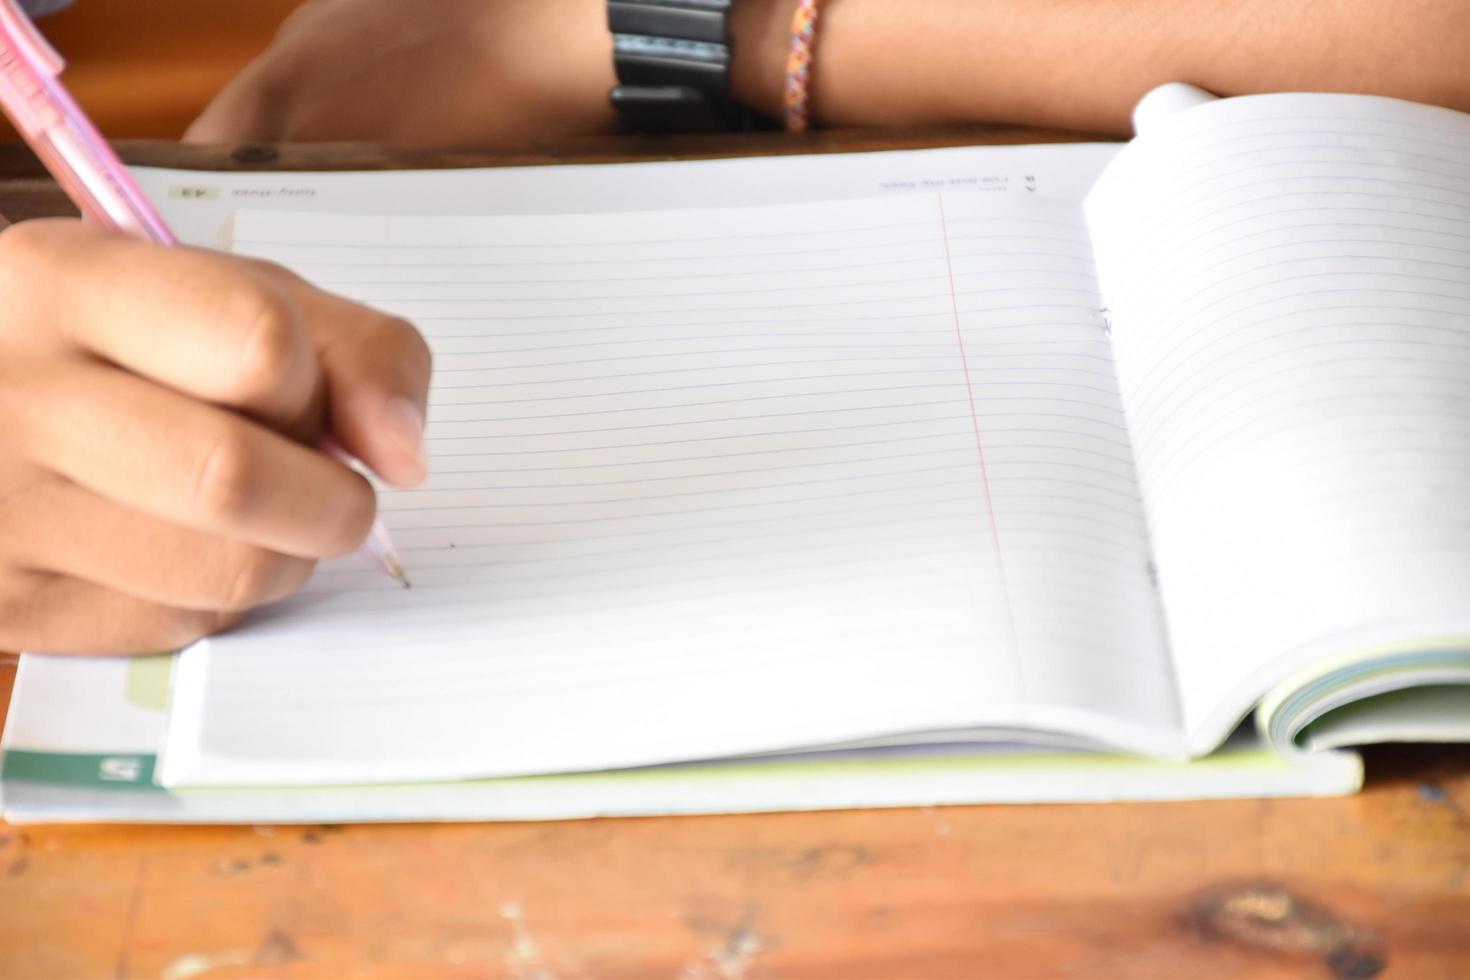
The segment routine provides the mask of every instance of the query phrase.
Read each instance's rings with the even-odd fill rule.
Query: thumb
[[[427,457],[424,439],[425,416],[432,357],[420,334],[409,323],[322,291],[299,280],[295,283],[301,315],[317,352],[326,387],[327,419],[331,434],[342,447],[388,483],[405,488],[418,485],[427,477]]]

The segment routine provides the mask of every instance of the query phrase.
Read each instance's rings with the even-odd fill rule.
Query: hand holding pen
[[[260,262],[140,240],[167,241],[167,232],[107,148],[46,73],[56,66],[9,0],[0,0],[0,101],[96,227],[69,220],[23,222],[0,234],[0,497],[0,650],[132,652],[173,648],[227,625],[245,609],[283,597],[303,583],[316,559],[350,552],[370,534],[377,508],[372,487],[361,475],[310,445],[327,433],[391,485],[412,486],[425,477],[422,421],[429,374],[428,350],[409,324],[320,291],[284,270]]]

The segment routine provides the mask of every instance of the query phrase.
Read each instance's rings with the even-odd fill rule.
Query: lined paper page
[[[1269,96],[1213,103],[1177,117],[1125,150],[1087,203],[1105,296],[1113,317],[1115,352],[1153,535],[1186,719],[1204,749],[1286,672],[1322,655],[1361,647],[1411,647],[1425,637],[1470,636],[1470,179],[1470,119],[1455,113],[1386,100],[1343,96]]]
[[[1178,724],[1147,568],[1147,543],[1079,209],[919,195],[852,203],[634,214],[481,218],[377,218],[241,213],[236,249],[283,262],[324,286],[414,320],[437,355],[429,442],[434,474],[424,490],[382,493],[382,510],[415,582],[404,592],[354,560],[327,564],[299,597],[261,614],[248,628],[185,653],[180,669],[164,777],[174,783],[411,779],[607,767],[767,750],[961,726],[1057,723],[1138,743]]]

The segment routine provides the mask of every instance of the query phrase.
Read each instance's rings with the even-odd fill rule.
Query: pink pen
[[[65,63],[13,0],[0,0],[0,106],[56,181],[89,221],[165,245],[177,245],[177,240],[102,136],[58,80]],[[382,523],[376,521],[362,551],[380,568],[408,587],[409,582]],[[328,438],[320,448],[348,465],[352,458]]]

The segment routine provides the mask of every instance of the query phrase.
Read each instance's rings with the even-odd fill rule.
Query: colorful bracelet
[[[790,51],[787,64],[784,104],[786,129],[790,132],[802,132],[808,128],[810,75],[818,15],[818,0],[799,0],[792,22]]]

